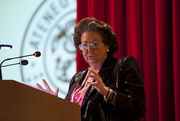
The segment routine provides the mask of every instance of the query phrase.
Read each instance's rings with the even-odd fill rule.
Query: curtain
[[[83,18],[88,17],[94,17],[103,21],[111,25],[118,38],[119,46],[119,50],[114,56],[118,58],[129,55],[134,56],[137,60],[140,66],[142,73],[144,82],[146,101],[145,99],[146,107],[146,113],[142,121],[180,121],[180,57],[180,38],[180,0],[77,0],[77,22]],[[80,53],[76,50],[76,56],[77,70],[78,72],[88,67]]]

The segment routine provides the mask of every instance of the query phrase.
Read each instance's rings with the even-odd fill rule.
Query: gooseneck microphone
[[[23,57],[33,56],[38,57],[42,54],[38,51],[34,52],[34,54],[32,54],[21,56],[10,58],[8,58],[2,61],[0,65],[1,66],[5,61],[19,58],[25,58]]]
[[[18,63],[11,64],[0,66],[3,67],[4,67],[16,65],[20,64],[21,65],[27,65],[28,64],[28,60],[23,60]]]
[[[18,63],[11,64],[2,66],[2,64],[6,61],[14,59],[27,57],[30,56],[40,57],[41,55],[42,54],[38,51],[37,51],[32,54],[21,56],[16,57],[8,58],[4,60],[0,63],[0,80],[2,80],[2,76],[1,67],[5,67],[19,64],[22,65],[27,65],[28,63],[28,61],[27,60],[23,60]]]

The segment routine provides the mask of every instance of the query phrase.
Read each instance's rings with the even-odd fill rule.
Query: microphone
[[[0,49],[12,49],[12,45],[0,44]]]
[[[42,54],[38,51],[36,51],[33,55],[36,57],[40,57],[41,55]]]
[[[21,56],[10,58],[8,58],[2,61],[0,65],[0,68],[1,66],[5,61],[14,59],[27,57],[30,56],[40,57],[41,55],[42,54],[38,51],[37,51],[35,52],[33,53],[35,54],[24,55],[26,56]]]
[[[2,67],[2,65],[5,61],[12,60],[12,59],[17,59],[17,58],[24,58],[24,57],[28,57],[28,56],[35,56],[35,57],[40,57],[41,56],[41,53],[39,51],[34,52],[33,54],[25,55],[24,56],[12,57],[12,58],[8,58],[4,60],[0,63],[0,80],[2,80],[1,66]],[[21,63],[21,65],[24,65],[25,64],[27,65],[28,63],[27,61],[26,62],[24,61],[23,62],[22,61],[20,62]],[[20,63],[16,63],[11,65],[15,65]],[[10,66],[11,64],[9,65]],[[27,64],[26,64],[27,63]],[[8,66],[8,65],[7,65]],[[3,66],[4,67],[4,66]]]
[[[27,60],[23,60],[18,63],[10,64],[1,66],[1,67],[5,67],[15,65],[19,65],[17,64],[23,65],[27,65],[28,63],[28,61]]]
[[[27,65],[28,64],[28,60],[22,60],[21,62],[20,60],[20,65]]]
[[[16,65],[20,64],[21,65],[27,65],[28,63],[28,61],[27,60],[23,60],[18,63],[10,64],[2,66],[0,64],[0,80],[2,80],[2,76],[1,67],[4,67]]]

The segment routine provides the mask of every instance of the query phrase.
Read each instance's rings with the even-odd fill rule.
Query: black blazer
[[[81,108],[81,113],[82,121],[132,121],[137,120],[142,117],[145,113],[145,106],[144,102],[145,102],[144,88],[140,71],[139,66],[137,62],[132,56],[128,56],[120,59],[117,59],[113,57],[108,57],[103,64],[99,72],[99,74],[101,77],[106,86],[107,86],[117,93],[115,104],[111,104],[110,102],[106,102],[101,94],[97,92],[96,88],[91,87],[88,89],[84,97]],[[69,100],[72,93],[75,88],[80,84],[81,84],[84,79],[86,75],[88,70],[86,68],[86,70],[76,73],[73,77],[70,83],[68,92],[65,99]]]

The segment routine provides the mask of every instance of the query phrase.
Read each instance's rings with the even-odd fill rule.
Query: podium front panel
[[[70,102],[66,100],[39,90],[35,88],[29,86],[13,80],[0,80],[0,121],[81,121],[80,110],[79,104],[75,104]]]

